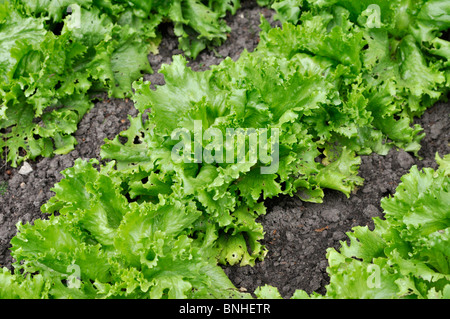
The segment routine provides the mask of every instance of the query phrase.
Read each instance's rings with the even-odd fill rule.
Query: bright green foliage
[[[258,241],[262,239],[263,231],[254,220],[265,211],[259,208],[262,200],[283,194],[298,195],[306,201],[322,202],[324,188],[336,189],[349,196],[351,191],[363,181],[357,174],[360,160],[351,149],[344,148],[333,148],[328,144],[332,136],[344,127],[324,126],[317,127],[310,124],[325,122],[328,116],[327,103],[334,98],[336,105],[344,104],[338,100],[342,69],[335,70],[326,60],[322,61],[306,55],[300,55],[292,59],[267,55],[264,46],[254,54],[243,53],[237,63],[229,59],[205,72],[194,72],[186,66],[186,60],[180,56],[176,56],[173,63],[162,68],[166,84],[154,91],[149,89],[148,83],[140,82],[135,83],[135,105],[142,113],[131,121],[130,128],[102,147],[101,157],[115,160],[128,185],[131,198],[141,201],[157,201],[160,194],[192,199],[225,234],[219,236],[218,242],[223,252],[219,262],[234,264],[239,262],[243,265],[254,263],[255,258],[262,258],[265,253]],[[245,161],[239,162],[234,156],[232,162],[225,159],[228,149],[226,143],[227,129],[251,128],[256,131],[267,129],[267,143],[260,139],[260,143],[269,144],[268,151],[272,149],[276,142],[271,134],[274,129],[279,130],[279,150],[278,161],[272,157],[270,164],[261,160],[261,152],[254,162],[250,159],[258,152],[250,147],[250,137],[246,136]],[[177,161],[172,157],[173,148],[179,143],[179,138],[174,138],[173,132],[184,129],[192,138],[199,134],[204,136],[199,147],[203,156],[201,163]],[[207,149],[218,140],[205,138],[208,129],[214,129],[224,142],[215,144],[215,161],[208,162],[205,156]],[[320,148],[326,148],[327,153],[323,163],[316,160],[322,153]],[[264,175],[261,170],[269,166],[276,167],[273,172]],[[148,120],[143,123],[141,114],[151,108]],[[355,121],[367,122],[369,119],[357,119],[348,122],[348,126],[358,125]],[[341,114],[347,120],[354,115],[343,110]],[[202,124],[200,132],[196,132],[196,120]],[[318,70],[329,74],[325,77],[320,76]],[[233,154],[237,143],[232,143]],[[127,139],[123,144],[120,137]],[[248,255],[248,247],[253,254]],[[182,154],[187,157],[194,154]]]
[[[230,30],[223,19],[228,12],[234,14],[240,7],[240,0],[211,0],[207,1],[197,0],[134,0],[130,1],[112,0],[97,1],[89,0],[51,0],[41,1],[33,0],[29,1],[15,0],[13,2],[17,5],[23,6],[23,10],[29,15],[48,18],[52,24],[62,22],[67,15],[67,9],[71,10],[71,24],[77,23],[76,18],[80,16],[74,11],[74,7],[80,7],[90,12],[101,12],[103,18],[111,21],[122,27],[129,26],[132,32],[137,31],[140,36],[146,38],[155,38],[158,25],[163,22],[173,22],[175,34],[179,37],[180,48],[189,56],[195,58],[199,52],[211,45],[219,45],[226,39],[226,35]],[[80,29],[89,29],[90,36],[97,37],[103,30],[111,28],[107,22],[98,27],[94,27],[86,22],[82,16]]]
[[[175,24],[175,33],[180,37],[180,46],[188,56],[194,57],[208,45],[217,45],[226,39],[226,34],[230,29],[221,18],[229,11],[233,13],[240,7],[239,1],[210,1],[207,6],[198,0],[150,1],[134,1],[130,4],[120,1],[94,1],[90,0],[68,1],[15,1],[0,3],[0,129],[2,134],[0,149],[6,148],[7,160],[14,168],[26,159],[34,159],[39,156],[46,157],[71,151],[77,143],[73,135],[81,118],[92,108],[92,95],[101,92],[107,92],[110,97],[121,98],[130,96],[132,82],[140,78],[142,74],[152,72],[147,57],[150,51],[156,51],[160,40],[157,30],[158,25],[167,20]]]
[[[183,56],[174,56],[172,65],[164,65],[161,70],[167,84],[152,90],[149,82],[134,81],[132,97],[140,114],[130,120],[130,127],[102,147],[101,156],[110,162],[98,171],[93,164],[80,161],[64,172],[65,178],[54,187],[55,196],[41,209],[53,215],[47,220],[19,226],[19,233],[12,241],[15,267],[38,276],[24,278],[4,272],[3,277],[13,296],[21,296],[23,285],[35,285],[35,291],[42,297],[106,298],[111,297],[146,298],[182,298],[240,296],[216,264],[253,265],[268,252],[260,242],[265,232],[256,219],[265,213],[264,199],[284,194],[298,197],[306,201],[321,202],[326,188],[340,191],[348,197],[364,181],[358,176],[359,154],[384,153],[395,146],[417,154],[423,134],[413,120],[448,92],[448,43],[439,37],[448,26],[439,11],[448,12],[445,5],[438,1],[409,4],[404,17],[390,25],[392,16],[406,9],[383,2],[372,4],[332,1],[275,1],[279,19],[286,21],[281,28],[272,29],[263,18],[260,44],[253,53],[244,52],[236,62],[228,59],[204,72],[192,72]],[[330,297],[416,297],[445,296],[449,289],[442,286],[447,279],[444,237],[448,233],[439,219],[448,202],[445,189],[437,195],[434,191],[420,204],[421,191],[411,198],[405,198],[406,205],[430,205],[403,220],[409,226],[397,232],[378,220],[376,232],[357,227],[350,246],[343,246],[341,253],[330,251],[330,274],[336,273],[329,290]],[[102,89],[117,89],[109,86],[112,72],[106,72],[103,65],[111,51],[105,49],[87,64],[95,66],[93,75]],[[124,44],[125,55],[110,61],[111,70],[133,74],[125,62],[136,46]],[[360,283],[373,272],[380,269],[378,280],[386,281],[382,290],[368,291]],[[109,14],[102,14],[96,32],[88,31],[83,41],[98,41],[98,34],[108,26]],[[243,139],[225,143],[230,130],[249,129]],[[255,294],[261,297],[280,296],[272,287],[261,287]],[[238,3],[209,1],[213,7],[230,10]],[[390,271],[391,262],[396,262],[408,272]],[[444,255],[429,249],[428,235],[433,237],[431,241]],[[430,16],[440,17],[433,30],[423,28],[432,24]],[[347,291],[336,288],[341,280],[352,286]],[[404,205],[395,205],[390,214],[401,214]],[[348,262],[351,275],[339,273]],[[433,259],[425,273],[422,277],[423,263]],[[61,18],[50,9],[49,16],[55,21]],[[119,77],[119,87],[132,79]],[[392,243],[401,235],[406,244]],[[410,28],[398,29],[408,19]],[[207,25],[197,25],[206,31],[214,33]],[[308,297],[306,293],[299,291],[294,297]],[[408,260],[416,253],[418,262]],[[412,32],[420,24],[422,32]],[[347,279],[356,274],[357,282]],[[412,229],[433,233],[420,234]],[[140,12],[138,4],[132,13]],[[132,18],[139,25],[139,16]],[[95,14],[94,8],[85,15]],[[191,10],[201,10],[196,4]]]
[[[218,225],[219,229],[233,230],[233,236],[238,228],[229,216],[236,217],[242,206],[252,208],[263,200],[281,194],[297,195],[305,201],[321,202],[324,188],[336,189],[348,195],[363,181],[357,176],[359,160],[355,153],[385,153],[394,145],[416,152],[420,146],[420,127],[411,127],[412,115],[400,101],[400,96],[410,96],[411,83],[405,86],[394,84],[402,79],[401,73],[393,73],[390,87],[398,91],[399,97],[385,96],[385,86],[372,86],[372,72],[377,65],[365,64],[365,56],[374,47],[366,45],[365,30],[348,20],[349,12],[342,9],[321,15],[304,14],[299,25],[284,24],[282,29],[270,29],[264,26],[260,44],[253,54],[244,52],[236,63],[229,59],[205,72],[194,72],[187,67],[184,57],[176,56],[172,64],[163,66],[161,72],[165,77],[165,85],[151,91],[147,82],[135,82],[135,104],[141,115],[131,121],[131,127],[119,135],[127,140],[123,144],[118,136],[105,144],[102,150],[103,158],[117,160],[117,169],[125,175],[133,198],[139,201],[156,201],[156,194],[176,194],[177,198],[192,198]],[[184,130],[191,138],[196,136],[195,120],[202,123],[200,135],[213,127],[222,136],[226,136],[226,129],[251,128],[255,129],[280,130],[278,170],[272,174],[261,174],[262,161],[240,163],[219,161],[211,163],[177,162],[173,160],[171,152],[180,139],[173,137],[173,131]],[[241,264],[247,264],[245,240],[234,237],[219,237],[218,242],[223,252],[219,262],[235,264],[242,258]],[[259,236],[249,236],[253,232],[247,231],[252,252],[260,251],[258,243]],[[213,140],[203,139],[200,146],[203,156]],[[220,144],[215,154],[225,154],[228,149]],[[151,110],[148,121],[142,121],[142,114]],[[435,102],[445,91],[442,87],[440,92],[432,97]],[[250,159],[253,151],[248,147],[244,158]],[[418,64],[411,62],[403,67],[416,68]],[[191,158],[195,150],[195,144],[190,153],[183,155]],[[384,104],[377,103],[382,95]],[[237,241],[241,244],[229,247]],[[443,71],[436,71],[440,77]]]
[[[95,8],[88,10],[76,5],[71,5],[72,13],[60,21],[63,25],[60,35],[56,35],[56,26],[52,26],[44,17],[34,18],[21,13],[20,4],[11,5],[7,2],[1,5],[0,10],[8,16],[0,20],[0,63],[2,70],[0,81],[0,128],[2,132],[0,148],[7,148],[7,161],[16,166],[26,159],[65,153],[73,149],[76,141],[72,134],[76,131],[77,125],[86,112],[93,106],[89,96],[98,91],[107,91],[109,96],[118,97],[128,96],[131,92],[131,82],[141,76],[141,72],[151,72],[147,56],[152,45],[143,38],[141,34],[127,25],[121,26]]]
[[[385,219],[374,218],[375,228],[373,232],[364,227],[357,227],[349,235],[351,245],[343,243],[339,254],[333,249],[328,250],[330,265],[329,272],[332,279],[326,294],[331,297],[352,298],[450,298],[450,208],[450,176],[448,170],[443,169],[450,164],[450,156],[448,155],[443,159],[436,158],[442,167],[437,171],[426,167],[421,173],[414,166],[409,174],[404,176],[393,197],[383,199],[381,205],[385,213]]]
[[[365,103],[364,109],[369,112],[373,118],[372,124],[388,138],[396,141],[396,145],[408,151],[416,153],[420,147],[419,143],[422,137],[421,128],[411,122],[412,116],[419,116],[438,99],[445,96],[450,86],[450,70],[449,66],[450,44],[443,36],[443,32],[450,27],[450,8],[448,2],[439,0],[421,1],[398,0],[394,1],[374,0],[366,1],[306,0],[300,2],[299,6],[310,11],[301,15],[297,20],[298,24],[304,27],[308,26],[315,27],[311,21],[326,18],[330,21],[326,28],[333,34],[344,32],[350,37],[345,41],[339,42],[328,39],[319,40],[328,33],[317,27],[313,37],[292,37],[288,39],[296,46],[281,45],[272,47],[274,52],[290,50],[289,55],[298,52],[312,52],[317,55],[330,57],[344,64],[352,63],[354,68],[359,68],[358,59],[363,67],[361,73],[366,101],[359,101],[359,104]],[[384,149],[379,140],[380,134],[363,129],[359,134],[359,145],[370,145],[373,150],[377,149],[383,154]],[[347,32],[350,27],[361,32],[365,45],[361,52],[353,43],[357,43],[352,32]],[[289,14],[278,10],[279,15],[284,16],[284,20],[289,19]],[[275,1],[273,8],[286,1]],[[347,136],[339,141],[345,144]],[[323,44],[323,48],[317,47],[316,43]]]
[[[42,275],[22,279],[4,272],[0,278],[2,287],[0,297],[16,296],[21,297],[25,296],[47,298],[211,298],[247,297],[236,290],[217,263],[214,242],[216,234],[215,227],[197,208],[193,201],[179,200],[174,197],[161,197],[158,204],[129,202],[125,194],[120,173],[112,169],[112,163],[98,171],[92,165],[97,163],[77,160],[74,166],[63,172],[65,178],[54,187],[55,196],[43,207],[43,211],[49,213],[58,212],[59,216],[53,215],[47,220],[36,220],[34,225],[18,225],[19,234],[12,240],[12,254],[17,261],[14,268],[29,273],[38,272]],[[22,290],[25,286],[33,287],[30,291]]]
[[[0,291],[0,299],[36,299],[45,298],[48,293],[48,287],[49,281],[46,281],[42,275],[28,276],[14,275],[6,268],[0,268],[0,283],[2,288]]]

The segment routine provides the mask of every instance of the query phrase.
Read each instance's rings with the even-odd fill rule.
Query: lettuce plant
[[[329,247],[327,254],[329,265],[327,271],[330,276],[330,281],[325,296],[314,293],[310,296],[300,289],[294,293],[293,298],[352,298],[381,299],[394,298],[423,299],[450,298],[450,251],[449,247],[450,237],[450,195],[449,191],[450,173],[450,156],[446,155],[443,159],[436,157],[440,166],[437,171],[425,167],[421,172],[414,165],[408,174],[402,177],[402,182],[397,188],[394,196],[382,199],[381,205],[384,210],[384,218],[374,217],[375,228],[371,230],[367,227],[357,226],[347,233],[349,241],[342,241],[339,251]],[[259,288],[257,292],[260,298],[271,298],[276,296],[277,292],[275,288],[268,286]]]
[[[65,178],[54,187],[55,196],[42,208],[46,213],[55,213],[47,220],[36,220],[34,225],[18,225],[19,233],[12,241],[12,254],[17,261],[14,271],[41,275],[24,277],[9,274],[4,268],[1,275],[2,289],[0,293],[1,298],[19,297],[46,298],[211,298],[246,297],[235,289],[221,268],[217,265],[214,241],[217,233],[193,201],[162,196],[158,204],[129,202],[123,190],[120,172],[113,170],[112,162],[99,171],[93,167],[94,161],[88,162],[77,160],[74,166],[64,171]],[[33,286],[28,289],[21,289],[26,286]]]
[[[139,33],[128,25],[120,25],[96,8],[88,10],[76,5],[71,5],[72,13],[64,17],[62,30],[55,30],[45,16],[33,17],[22,12],[20,4],[13,5],[6,2],[0,6],[0,41],[1,45],[0,60],[2,71],[0,82],[0,127],[2,134],[0,141],[0,148],[7,150],[7,160],[14,167],[26,159],[34,159],[39,156],[48,156],[70,152],[77,143],[73,135],[81,118],[94,106],[90,96],[96,92],[107,91],[110,97],[123,97],[129,95],[132,82],[144,72],[151,72],[147,57],[152,45]]]

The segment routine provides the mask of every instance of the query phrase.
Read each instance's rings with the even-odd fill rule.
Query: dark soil
[[[225,271],[236,286],[252,292],[259,286],[266,284],[278,287],[283,297],[289,298],[296,289],[303,289],[310,293],[314,291],[324,293],[328,281],[326,251],[328,247],[338,248],[352,227],[362,225],[373,227],[372,217],[381,216],[380,198],[394,193],[402,175],[406,174],[412,165],[423,167],[437,167],[434,158],[437,151],[442,156],[450,152],[449,141],[449,103],[438,103],[416,122],[424,128],[426,136],[422,143],[421,160],[403,151],[393,149],[387,156],[373,155],[362,157],[360,176],[365,179],[364,185],[348,199],[343,194],[333,191],[327,191],[323,204],[306,203],[292,197],[281,197],[267,201],[268,213],[260,219],[266,233],[264,243],[269,250],[265,260],[252,267],[226,267]],[[128,115],[137,115],[131,100],[108,99],[104,98],[80,123],[75,136],[79,143],[71,153],[50,158],[41,158],[29,163],[34,171],[26,175],[19,174],[20,168],[12,168],[3,161],[0,165],[0,195],[2,182],[7,182],[7,190],[0,198],[0,267],[11,267],[12,259],[9,252],[11,238],[16,234],[16,222],[31,222],[38,218],[45,218],[39,208],[53,196],[51,189],[62,178],[61,171],[72,166],[76,158],[100,158],[99,154],[105,138],[111,139],[129,126]],[[226,42],[220,47],[201,53],[197,59],[188,64],[195,70],[206,70],[210,65],[219,64],[226,56],[236,60],[244,49],[251,51],[256,47],[259,37],[260,14],[264,15],[274,26],[273,11],[255,6],[257,1],[242,1],[242,7],[235,15],[225,18],[232,30]],[[165,63],[171,63],[173,54],[181,54],[171,24],[161,26],[163,38],[158,55],[150,55],[149,60],[155,72]],[[162,74],[155,73],[144,77],[155,85],[165,84]]]

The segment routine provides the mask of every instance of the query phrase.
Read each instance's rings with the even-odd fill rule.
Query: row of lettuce
[[[60,203],[62,216],[52,216],[49,221],[37,220],[35,226],[20,224],[20,234],[13,239],[14,255],[25,263],[16,270],[24,270],[27,275],[14,275],[5,268],[0,271],[0,298],[233,298],[252,298],[250,294],[238,291],[217,264],[217,230],[211,225],[203,224],[204,233],[201,237],[189,235],[198,223],[204,223],[204,217],[194,206],[187,207],[178,201],[162,201],[156,205],[148,203],[128,205],[126,198],[117,191],[117,173],[111,166],[103,168],[100,173],[89,163],[78,161],[74,167],[65,171],[66,179],[57,186],[59,196],[64,191],[74,190],[79,182],[88,183],[89,192],[83,196],[78,195],[81,207],[90,205],[88,209],[75,211],[70,202]],[[442,159],[436,156],[440,169],[424,168],[421,172],[415,166],[404,176],[393,197],[383,199],[384,218],[374,218],[375,226],[373,232],[366,227],[356,227],[348,233],[349,241],[343,241],[339,252],[332,248],[327,249],[329,282],[325,295],[298,290],[293,294],[292,299],[353,298],[385,299],[390,298],[450,298],[450,268],[449,257],[450,227],[449,222],[450,210],[450,154]],[[266,285],[255,289],[255,297],[270,299],[282,298],[276,287]],[[93,211],[102,206],[109,207],[109,212],[97,217]],[[84,191],[79,183],[77,191]],[[234,214],[245,214],[241,210]]]
[[[246,298],[252,295],[236,290],[219,265],[252,265],[265,257],[267,250],[261,243],[265,233],[257,218],[266,213],[264,199],[282,195],[299,196],[303,201],[321,202],[326,188],[340,191],[349,196],[364,182],[358,175],[360,156],[374,152],[385,155],[393,146],[418,154],[423,129],[414,123],[414,119],[439,100],[445,98],[450,87],[450,44],[444,37],[450,25],[450,7],[447,1],[326,1],[278,1],[274,5],[283,28],[272,28],[262,17],[260,43],[253,53],[244,52],[236,62],[228,59],[206,71],[194,73],[183,56],[173,56],[173,64],[162,66],[166,84],[151,91],[150,83],[140,80],[133,83],[133,99],[139,114],[130,120],[130,127],[112,140],[106,140],[100,154],[107,164],[98,168],[98,162],[77,160],[73,166],[62,173],[66,177],[53,188],[55,195],[41,209],[51,217],[28,224],[18,224],[18,233],[12,240],[11,253],[15,260],[14,274],[5,268],[0,275],[2,298]],[[366,298],[416,298],[449,297],[449,160],[448,156],[438,160],[439,170],[424,169],[421,173],[415,168],[405,177],[395,196],[384,200],[385,220],[376,219],[374,232],[360,226],[349,233],[350,245],[343,243],[339,253],[332,249],[328,251],[330,282],[325,296],[297,291],[293,297]],[[202,123],[202,133],[211,128],[225,137],[228,129],[249,128],[279,132],[277,141],[271,136],[265,143],[279,149],[275,173],[261,174],[260,168],[267,164],[255,159],[249,148],[245,156],[248,161],[215,162],[175,161],[172,152],[177,143],[172,133],[180,129],[195,137],[198,120]],[[259,297],[278,297],[276,289],[265,285],[254,292]],[[201,150],[208,149],[212,138],[201,140]],[[72,23],[76,6],[71,6],[73,12],[64,19]],[[216,154],[226,152],[215,145]],[[93,5],[85,14],[96,12]],[[88,35],[79,38],[88,41]]]
[[[161,37],[158,27],[163,23],[172,23],[181,48],[188,57],[194,58],[205,48],[222,44],[230,30],[224,19],[227,13],[234,14],[240,6],[240,0],[160,0],[156,1],[136,0],[132,1],[104,0],[38,1],[6,0],[0,2],[0,129],[3,135],[0,141],[0,148],[6,151],[1,153],[14,168],[26,159],[32,160],[40,156],[46,157],[71,151],[77,143],[73,135],[81,118],[93,107],[92,96],[106,92],[109,97],[121,98],[130,96],[132,83],[144,74],[153,72],[147,59],[149,53],[156,53]]]
[[[28,275],[13,275],[6,268],[0,270],[1,298],[203,298],[252,298],[250,294],[238,291],[217,264],[217,251],[213,242],[217,239],[216,230],[209,228],[201,238],[193,238],[188,235],[194,224],[203,222],[203,216],[193,207],[180,209],[180,201],[161,202],[157,205],[133,203],[128,210],[125,198],[113,188],[115,176],[111,177],[109,173],[118,174],[111,167],[102,169],[100,173],[89,163],[79,161],[74,167],[64,172],[68,178],[57,187],[60,192],[70,189],[69,182],[87,182],[93,187],[81,206],[87,205],[89,200],[95,206],[111,206],[108,196],[114,199],[116,229],[98,223],[100,219],[92,213],[92,209],[82,211],[83,215],[73,213],[51,218],[49,222],[37,220],[35,226],[20,225],[21,232],[13,241],[15,255],[26,263],[17,269],[25,270]],[[339,252],[332,248],[327,249],[329,282],[325,295],[296,290],[292,299],[353,298],[357,299],[416,298],[431,299],[450,298],[450,227],[449,222],[450,210],[450,154],[442,158],[436,157],[440,169],[424,168],[421,172],[415,166],[404,176],[393,197],[383,199],[381,205],[384,210],[384,218],[374,218],[375,226],[373,232],[366,227],[356,227],[348,233],[349,241],[343,241]],[[282,298],[276,287],[266,285],[255,289],[256,298],[274,299]],[[68,177],[77,171],[83,171],[76,179]],[[72,210],[66,201],[65,209]],[[100,197],[95,191],[105,192]]]

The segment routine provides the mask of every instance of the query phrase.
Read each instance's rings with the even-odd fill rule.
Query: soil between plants
[[[284,196],[267,200],[267,214],[258,220],[263,226],[266,234],[262,243],[267,247],[268,253],[264,261],[258,261],[254,267],[227,266],[223,268],[236,287],[252,292],[259,286],[267,284],[277,287],[284,298],[289,298],[297,288],[309,292],[325,293],[328,282],[326,251],[329,247],[340,248],[340,241],[346,241],[346,233],[356,226],[373,226],[372,217],[382,217],[381,198],[393,194],[402,177],[413,165],[436,168],[435,157],[436,151],[442,156],[450,152],[449,141],[450,120],[448,111],[450,104],[441,102],[429,109],[417,123],[423,127],[426,136],[423,140],[419,158],[401,150],[392,149],[387,156],[376,155],[363,156],[359,175],[365,179],[364,185],[348,198],[341,193],[327,189],[323,204],[306,203],[296,198]],[[9,185],[5,194],[0,195],[0,267],[11,268],[12,259],[9,252],[10,240],[16,234],[16,222],[31,223],[38,218],[46,218],[39,208],[53,196],[51,188],[62,179],[61,171],[73,165],[75,158],[100,159],[100,150],[105,138],[111,139],[129,126],[128,115],[135,116],[137,112],[131,100],[109,99],[104,95],[90,112],[83,118],[75,135],[79,143],[71,153],[50,158],[39,158],[29,163],[34,171],[26,175],[19,174],[20,167],[12,168],[3,161],[0,164],[0,183],[5,182]],[[259,40],[260,14],[264,15],[274,27],[280,23],[273,21],[274,11],[256,6],[256,1],[244,1],[235,16],[227,15],[226,20],[232,30],[226,42],[220,47],[202,52],[195,61],[189,61],[192,70],[204,70],[213,65],[218,64],[227,56],[236,61],[243,50],[253,51]],[[144,77],[155,85],[164,85],[163,75],[156,73],[163,64],[171,63],[173,55],[181,54],[171,24],[160,26],[163,37],[158,55],[149,55],[149,61],[155,73]]]

